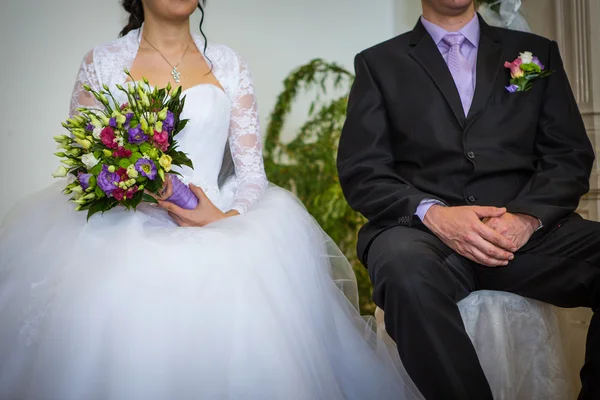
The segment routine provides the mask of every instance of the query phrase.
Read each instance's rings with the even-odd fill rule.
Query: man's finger
[[[478,235],[475,242],[472,246],[476,248],[487,257],[497,260],[502,261],[508,261],[513,259],[514,257],[513,253],[507,251],[493,244]]]
[[[489,267],[496,267],[505,266],[508,264],[508,260],[499,260],[489,256],[485,254],[476,248],[475,247],[471,247],[467,250],[471,253],[472,257],[468,257],[480,264]]]
[[[490,227],[482,223],[476,225],[475,232],[488,242],[501,248],[512,253],[518,250],[517,249],[513,242],[509,239],[503,236],[499,233]]]
[[[471,208],[479,218],[487,218],[500,217],[506,213],[506,208],[489,207],[475,206]]]

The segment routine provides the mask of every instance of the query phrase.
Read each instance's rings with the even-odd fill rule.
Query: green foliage
[[[337,244],[352,264],[358,280],[361,312],[365,314],[373,314],[375,307],[371,300],[372,287],[366,270],[360,263],[356,255],[356,235],[358,230],[365,222],[364,218],[349,207],[343,195],[338,178],[336,164],[337,148],[346,113],[347,104],[347,92],[354,78],[351,73],[334,63],[328,63],[320,59],[315,59],[293,71],[284,81],[284,90],[279,96],[267,127],[265,146],[265,167],[270,181],[295,193],[304,204],[310,213]],[[315,93],[315,99],[311,105],[307,120],[290,143],[282,143],[281,136],[286,120],[298,95],[304,92]],[[332,91],[336,92],[341,90],[346,94],[340,97],[326,96]]]

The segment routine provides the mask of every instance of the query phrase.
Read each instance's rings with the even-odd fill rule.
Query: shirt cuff
[[[539,224],[538,228],[533,232],[536,232],[543,228],[544,227],[542,222],[538,217]]]
[[[416,210],[415,215],[418,216],[421,221],[424,221],[425,216],[429,209],[434,205],[444,205],[444,203],[438,200],[433,199],[425,198],[420,203]]]

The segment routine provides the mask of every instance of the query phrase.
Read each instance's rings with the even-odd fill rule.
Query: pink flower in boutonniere
[[[505,62],[504,67],[510,69],[511,74],[511,78],[519,78],[523,76],[524,76],[524,72],[520,67],[522,63],[522,61],[519,57],[512,62],[513,63]]]
[[[530,52],[520,53],[519,57],[512,62],[505,62],[504,67],[510,70],[511,76],[510,85],[506,87],[506,90],[510,92],[527,91],[531,89],[533,81],[546,77],[553,73],[553,71],[547,71],[542,63]]]

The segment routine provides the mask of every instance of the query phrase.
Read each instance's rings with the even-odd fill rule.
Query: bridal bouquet
[[[127,88],[117,85],[118,89],[126,94],[128,101],[122,104],[118,103],[106,85],[98,92],[84,86],[102,105],[103,109],[87,108],[78,109],[80,115],[68,119],[63,125],[71,134],[54,137],[60,151],[54,154],[61,158],[62,166],[54,173],[53,177],[64,177],[70,174],[74,179],[64,188],[64,193],[72,196],[70,200],[77,204],[76,211],[88,211],[88,219],[97,212],[105,212],[119,205],[133,210],[143,201],[156,203],[155,199],[144,191],[156,194],[162,189],[167,173],[172,173],[173,197],[181,196],[181,192],[189,189],[179,181],[171,170],[172,166],[194,166],[186,154],[177,150],[178,145],[174,138],[185,126],[188,120],[179,119],[185,103],[185,97],[181,98],[181,86],[172,93],[170,84],[164,89],[151,88],[147,80],[143,78],[143,84],[134,82],[132,77],[132,82]]]

